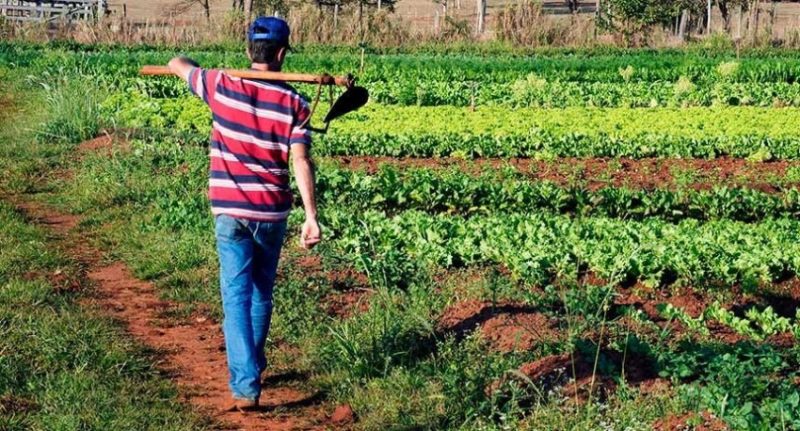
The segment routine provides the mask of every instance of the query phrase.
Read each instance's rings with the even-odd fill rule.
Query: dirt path
[[[83,278],[96,288],[87,303],[122,323],[138,341],[160,353],[160,362],[156,365],[177,383],[185,400],[200,407],[202,411],[213,417],[221,429],[264,430],[315,430],[332,428],[320,393],[309,393],[297,388],[303,376],[296,373],[265,376],[261,411],[252,413],[223,412],[231,401],[227,386],[228,373],[226,367],[223,337],[218,323],[206,318],[196,318],[177,324],[168,321],[161,316],[176,305],[159,299],[153,285],[135,278],[124,264],[118,262],[106,263],[101,260],[102,252],[94,247],[76,228],[79,221],[77,217],[58,213],[43,205],[30,202],[21,202],[11,199],[12,203],[34,223],[45,226],[51,231],[54,245],[69,255],[84,269]]]

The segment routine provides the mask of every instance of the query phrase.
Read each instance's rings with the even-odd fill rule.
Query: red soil
[[[335,425],[340,426],[349,424],[354,422],[355,417],[354,413],[352,409],[348,404],[337,406],[330,418],[331,422]]]
[[[318,254],[308,254],[306,253],[293,259],[293,267],[300,268],[307,277],[316,278],[325,278],[332,289],[342,291],[354,289],[365,288],[370,284],[368,277],[364,274],[351,267],[343,267],[331,269],[327,269],[323,268],[322,259]]]
[[[359,313],[363,313],[369,310],[369,298],[371,291],[359,289],[333,293],[325,297],[324,302],[328,315],[344,319],[351,317],[355,314]]]
[[[542,161],[530,159],[488,159],[466,160],[454,158],[433,158],[429,159],[411,158],[371,157],[337,157],[341,165],[370,173],[377,172],[381,165],[389,165],[402,168],[423,167],[440,169],[456,167],[465,172],[477,175],[505,167],[511,167],[535,179],[551,181],[561,185],[584,184],[592,190],[610,186],[643,189],[672,188],[681,185],[695,189],[709,189],[716,185],[738,186],[756,189],[766,192],[776,192],[787,187],[796,187],[800,184],[786,184],[780,187],[774,184],[776,178],[782,178],[789,167],[800,167],[800,161],[751,162],[742,159],[720,158],[711,160],[695,159],[651,159],[561,158],[554,161]]]
[[[84,153],[96,152],[100,150],[104,150],[109,149],[112,145],[114,140],[113,136],[109,135],[102,135],[93,139],[80,143],[77,148],[79,152],[86,152]]]
[[[797,343],[797,340],[793,333],[785,333],[775,334],[766,338],[766,343],[770,344],[778,348],[786,349],[791,348]]]
[[[661,290],[653,292],[653,298],[644,299],[635,293],[633,289],[621,289],[614,301],[615,305],[622,305],[633,306],[644,311],[650,320],[657,322],[662,327],[667,324],[666,320],[662,317],[658,309],[661,304],[670,304],[680,309],[693,318],[699,318],[709,305],[710,301],[705,295],[691,288],[683,288],[676,291]],[[717,321],[708,321],[705,326],[709,331],[709,338],[727,344],[735,344],[741,342],[754,341],[749,338],[736,332],[731,328]],[[788,348],[794,346],[797,341],[792,333],[781,333],[768,337],[765,342],[781,348]],[[745,296],[739,296],[734,302],[728,305],[728,309],[735,308],[746,309],[751,306],[756,305],[764,306],[770,304],[761,297],[754,298],[755,302],[745,300]],[[692,338],[696,338],[691,331],[678,321],[670,321],[669,325],[672,332],[679,335],[688,335]],[[639,330],[635,323],[626,321],[624,324],[635,331]],[[787,306],[794,316],[794,303],[789,302]]]
[[[262,395],[263,408],[259,411],[247,414],[223,411],[231,404],[227,383],[228,375],[220,325],[209,318],[192,319],[181,324],[166,324],[160,316],[177,306],[159,299],[152,284],[135,279],[123,263],[106,264],[101,261],[102,253],[91,246],[86,238],[74,230],[78,223],[78,217],[59,214],[36,204],[21,204],[20,209],[36,222],[48,226],[54,233],[57,246],[73,257],[86,271],[88,281],[95,286],[93,297],[87,303],[119,321],[138,341],[159,352],[161,360],[157,365],[175,380],[185,400],[200,407],[226,427],[249,430],[271,430],[324,429],[327,418],[324,405],[320,404],[320,394],[307,392],[282,384],[279,376],[264,376],[265,389]],[[274,413],[277,408],[283,413]]]
[[[711,338],[726,344],[735,344],[741,342],[749,341],[749,338],[736,332],[731,328],[716,321],[711,321],[706,323],[706,326],[710,332]]]
[[[658,309],[660,305],[669,304],[684,311],[692,318],[697,318],[704,312],[708,305],[708,299],[693,289],[685,288],[679,290],[675,292],[671,292],[665,289],[653,292],[655,297],[645,299],[635,292],[640,289],[620,289],[614,303],[617,305],[630,305],[640,309],[645,312],[649,318],[655,321],[664,320]]]
[[[33,401],[20,397],[9,394],[0,396],[0,415],[11,417],[34,411],[39,407]]]
[[[491,349],[502,352],[529,350],[539,344],[556,341],[564,337],[559,330],[557,321],[535,311],[531,307],[506,302],[494,304],[484,301],[470,300],[453,305],[446,310],[438,320],[437,329],[442,334],[453,334],[459,338],[476,329],[480,330],[481,335],[487,342]]]
[[[551,388],[557,385],[562,384],[573,375],[572,365],[573,361],[569,354],[563,354],[561,355],[553,355],[547,356],[533,362],[524,364],[519,368],[519,372],[526,376],[539,387],[546,388]],[[575,364],[579,367],[583,364]]]
[[[441,333],[455,333],[460,336],[469,331],[479,324],[478,317],[484,314],[491,314],[491,304],[482,301],[474,300],[463,302],[450,306],[442,315],[438,321],[438,327]]]
[[[562,396],[582,402],[588,400],[590,396],[604,398],[617,388],[617,379],[623,379],[628,386],[640,387],[642,391],[649,393],[666,390],[670,384],[665,380],[658,378],[652,363],[646,358],[635,355],[624,356],[618,352],[605,350],[601,352],[604,360],[614,364],[619,371],[616,375],[604,375],[599,368],[595,371],[594,356],[587,356],[565,354],[547,356],[520,366],[518,372],[523,375],[538,388],[543,392],[558,391]],[[500,389],[507,380],[495,382],[488,389],[489,393]],[[517,375],[511,374],[509,378],[514,379]]]
[[[543,342],[554,342],[560,338],[557,326],[557,321],[539,313],[523,313],[521,314],[500,314],[489,319],[481,326],[481,333],[492,349],[502,352],[522,351],[530,349]]]
[[[365,275],[352,268],[344,268],[333,270],[324,270],[320,256],[315,254],[305,254],[292,259],[294,269],[301,269],[306,277],[324,279],[334,292],[324,297],[322,307],[329,315],[341,318],[347,318],[357,313],[366,312],[369,308],[369,297],[373,291],[368,288],[369,280]]]
[[[78,154],[91,154],[111,155],[115,149],[118,150],[126,151],[130,149],[130,143],[128,139],[124,134],[107,131],[102,135],[90,140],[83,142],[77,146],[77,150]]]
[[[753,297],[754,302],[766,306],[771,306],[777,314],[785,317],[794,318],[797,310],[800,306],[800,278],[794,277],[775,283],[759,287],[757,293]]]
[[[800,278],[794,277],[765,287],[771,293],[796,301],[800,301]]]
[[[692,412],[681,415],[671,415],[656,421],[653,425],[654,431],[687,431],[691,430],[698,431],[726,431],[730,429],[725,422],[718,418],[708,411],[705,411],[699,414]]]

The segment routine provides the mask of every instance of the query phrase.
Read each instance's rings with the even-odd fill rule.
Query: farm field
[[[681,429],[800,430],[800,105],[800,59],[792,51],[770,50],[736,53],[710,50],[543,50],[526,56],[499,51],[391,50],[366,54],[361,74],[361,51],[346,48],[305,47],[288,56],[287,71],[355,73],[372,94],[370,105],[333,123],[327,135],[313,137],[324,242],[311,253],[295,244],[303,214],[294,212],[276,287],[276,310],[267,358],[277,374],[292,376],[275,394],[314,394],[301,402],[280,403],[241,428],[258,429],[258,419],[297,429],[666,430]],[[0,44],[0,119],[2,123],[0,215],[12,225],[37,222],[12,210],[21,201],[78,219],[73,234],[106,260],[124,262],[136,278],[150,282],[163,309],[148,325],[210,331],[221,316],[212,220],[206,195],[211,114],[177,79],[138,77],[141,64],[165,64],[175,53],[163,49]],[[39,413],[57,408],[51,397],[22,389],[15,370],[0,369],[0,411],[19,430],[40,422]],[[194,386],[187,396],[160,398],[180,407],[152,429],[218,428]],[[199,47],[186,53],[206,67],[246,67],[244,54]],[[52,266],[36,266],[0,279],[3,299],[25,289],[14,279],[30,272],[48,274]],[[168,373],[149,376],[157,384],[186,393],[185,381]],[[19,262],[3,255],[0,264],[10,270]],[[24,247],[0,233],[5,248]],[[319,124],[327,105],[322,101],[314,119]],[[0,330],[16,332],[4,316]],[[26,399],[25,410],[5,400]],[[298,89],[310,97],[317,89],[307,85]],[[16,302],[0,304],[6,314]],[[98,295],[87,286],[81,295]],[[111,315],[125,321],[124,310]]]

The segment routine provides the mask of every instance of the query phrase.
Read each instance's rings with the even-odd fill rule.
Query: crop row
[[[743,108],[711,109],[578,109],[562,110],[536,109],[507,111],[501,108],[482,108],[474,112],[453,108],[397,108],[374,107],[335,124],[329,134],[319,140],[316,151],[330,155],[372,155],[428,157],[445,156],[474,157],[532,157],[541,158],[564,157],[661,157],[712,158],[724,155],[755,160],[796,159],[800,157],[800,139],[792,125],[800,118],[800,111],[789,109],[780,110]]]
[[[700,138],[726,136],[762,136],[774,138],[795,137],[800,135],[794,126],[800,121],[800,109],[788,108],[780,109],[745,107],[693,108],[656,108],[650,109],[628,108],[557,108],[553,109],[533,108],[509,110],[503,107],[479,107],[475,110],[453,107],[392,107],[370,104],[356,113],[343,117],[332,124],[331,133],[364,133],[415,134],[448,133],[466,135],[479,135],[492,134],[498,136],[524,135],[532,129],[545,130],[558,135],[610,135],[620,137],[634,137],[646,134],[657,134],[666,136]]]
[[[332,73],[345,73],[358,71],[363,82],[423,82],[430,81],[449,82],[472,81],[484,83],[509,83],[532,73],[552,81],[593,83],[662,82],[674,82],[682,77],[700,83],[723,82],[774,83],[792,83],[800,81],[800,59],[790,53],[774,53],[763,56],[703,55],[678,51],[594,52],[590,51],[540,54],[536,56],[447,54],[396,54],[366,53],[362,68],[360,51],[327,47],[323,49],[301,49],[287,58],[287,70],[300,71],[328,71]],[[12,63],[17,66],[40,67],[64,67],[91,72],[94,76],[133,77],[142,64],[162,64],[175,54],[174,50],[142,47],[135,49],[84,47],[64,47],[47,49],[43,46],[24,46],[0,43],[0,64]],[[188,53],[206,67],[248,67],[244,51],[232,48],[225,50],[201,50]]]
[[[434,81],[430,80],[410,81],[391,81],[369,82],[365,84],[371,91],[373,100],[385,104],[429,106],[450,105],[454,106],[495,105],[518,107],[570,107],[575,106],[598,107],[657,107],[680,106],[800,106],[800,84],[778,83],[718,83],[710,85],[698,85],[690,81],[640,83],[566,82],[549,80],[534,74],[513,81],[497,83],[477,81]]]
[[[753,136],[731,137],[676,137],[651,134],[632,137],[621,137],[606,135],[557,135],[547,131],[535,130],[524,135],[510,136],[440,134],[359,134],[337,133],[320,140],[316,147],[317,154],[327,155],[374,155],[398,157],[438,157],[449,156],[469,158],[484,157],[515,157],[545,159],[553,159],[559,157],[625,157],[636,158],[659,157],[690,158],[711,158],[727,156],[758,161],[800,159],[800,138],[774,138]]]
[[[447,105],[459,106],[486,105],[553,107],[585,106],[622,107],[740,105],[767,106],[800,106],[800,85],[794,77],[800,68],[800,60],[783,58],[775,59],[753,59],[717,64],[711,69],[705,64],[684,66],[680,62],[664,63],[642,54],[652,69],[642,66],[620,66],[622,60],[603,57],[590,61],[566,57],[526,59],[512,58],[489,59],[440,56],[427,57],[401,56],[379,56],[366,63],[359,81],[371,90],[373,100],[385,104],[434,106]],[[53,74],[92,76],[95,82],[119,89],[141,87],[153,96],[170,97],[188,93],[184,85],[176,79],[138,78],[138,69],[144,64],[163,64],[175,53],[167,51],[133,51],[115,50],[84,53],[57,50],[51,51],[13,50],[0,57],[0,64],[21,65]],[[286,70],[313,72],[328,71],[337,75],[361,69],[359,56],[312,53],[292,56]],[[240,53],[206,52],[189,53],[206,67],[247,67],[246,58]],[[740,79],[739,74],[758,76],[770,74],[761,70],[785,74],[781,79]],[[309,86],[300,86],[308,97],[315,91]]]
[[[624,137],[638,136],[648,133],[682,137],[737,136],[766,136],[774,138],[800,136],[793,126],[800,121],[800,109],[790,108],[779,109],[747,107],[685,108],[520,108],[512,110],[502,107],[479,107],[475,110],[449,106],[429,107],[411,107],[378,105],[371,103],[357,112],[343,117],[332,124],[331,133],[355,133],[428,134],[432,132],[467,135],[493,134],[499,136],[522,135],[533,129],[547,130],[557,134],[577,134],[581,135],[602,134]],[[154,98],[136,89],[124,92],[116,92],[105,101],[104,106],[107,112],[127,124],[140,126],[164,124],[188,128],[199,128],[210,121],[208,110],[198,98],[189,95],[173,98]],[[322,102],[316,112],[318,121],[328,108]]]
[[[746,188],[715,187],[709,190],[680,189],[676,190],[662,189],[648,190],[609,186],[592,191],[579,185],[563,187],[552,182],[534,180],[512,170],[486,173],[474,176],[457,168],[441,170],[418,168],[400,170],[391,166],[384,166],[373,175],[338,167],[334,164],[324,163],[317,176],[320,199],[327,206],[367,209],[371,208],[391,212],[417,210],[433,213],[449,213],[466,215],[504,213],[560,213],[633,219],[655,216],[674,221],[689,218],[751,221],[774,217],[800,217],[800,190],[792,188],[780,193],[768,193]]]
[[[568,82],[548,80],[537,75],[526,75],[510,81],[500,82],[457,80],[398,79],[385,81],[358,81],[369,89],[372,101],[388,105],[415,106],[490,106],[559,108],[574,107],[675,107],[698,106],[757,106],[764,107],[800,106],[800,83],[743,83],[727,82],[708,85],[698,85],[690,81],[639,83]],[[155,97],[173,97],[189,94],[182,82],[171,79],[152,79],[130,78],[118,84],[121,88],[138,88]],[[314,96],[316,90],[310,86],[301,86],[297,89],[307,98]]]
[[[704,222],[685,220],[675,224],[656,218],[634,221],[598,217],[576,218],[538,214],[509,214],[464,218],[410,211],[389,217],[378,211],[356,212],[334,208],[326,209],[323,221],[330,231],[335,244],[363,270],[388,282],[401,283],[406,275],[425,268],[488,265],[503,265],[516,277],[538,284],[546,284],[554,277],[588,270],[607,280],[615,282],[640,280],[654,285],[673,280],[703,285],[708,283],[747,284],[767,283],[789,274],[797,276],[800,265],[800,222],[788,219],[768,220],[752,224],[726,220]]]
[[[506,110],[502,108],[482,108],[476,111],[449,107],[423,108],[371,106],[334,124],[328,135],[316,138],[315,149],[320,155],[381,155],[397,157],[424,157],[447,156],[472,157],[658,157],[712,158],[724,155],[760,160],[783,159],[800,159],[800,137],[794,126],[800,119],[800,111],[793,109],[726,108],[712,109],[552,109]],[[109,120],[126,127],[173,129],[207,135],[210,129],[210,113],[197,98],[159,99],[149,98],[137,92],[116,93],[105,102],[104,109]],[[324,113],[325,107],[319,107],[317,115]]]
[[[341,166],[339,161],[321,158],[317,176],[319,199],[325,208],[345,208],[358,212],[375,209],[391,214],[410,210],[458,216],[478,217],[488,214],[528,214],[532,213],[565,214],[577,217],[602,217],[637,220],[653,217],[672,222],[688,219],[707,220],[725,219],[751,222],[772,218],[797,218],[800,214],[800,192],[794,184],[771,193],[745,187],[719,185],[704,189],[674,187],[650,189],[613,185],[597,188],[584,187],[580,182],[562,185],[545,180],[538,180],[510,167],[500,168],[480,173],[465,172],[461,167],[440,169],[428,168],[399,168],[387,164],[371,174]],[[170,139],[151,137],[147,141],[133,140],[136,164],[152,159],[151,163],[160,165],[159,170],[178,169],[197,173],[190,180],[198,194],[190,199],[184,194],[168,198],[159,205],[160,223],[172,228],[198,222],[207,205],[202,190],[206,188],[207,155],[203,146],[183,146]],[[188,207],[198,212],[190,222],[183,216]],[[179,181],[185,188],[188,180],[184,178]],[[136,190],[125,190],[129,194],[136,194]],[[147,198],[159,200],[160,195]]]

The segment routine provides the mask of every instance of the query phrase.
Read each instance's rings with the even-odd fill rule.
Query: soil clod
[[[345,404],[337,407],[336,408],[331,416],[331,422],[335,425],[339,426],[349,424],[353,422],[355,417],[354,413],[352,409],[349,405]]]

